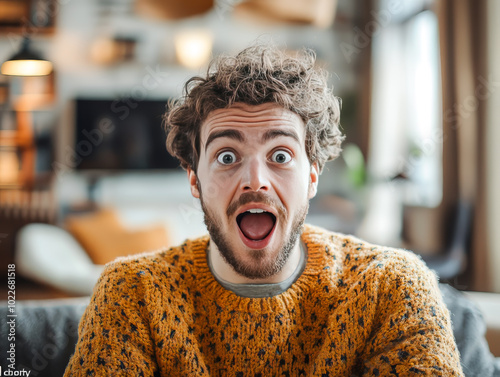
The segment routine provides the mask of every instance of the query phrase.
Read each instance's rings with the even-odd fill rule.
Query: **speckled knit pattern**
[[[308,261],[303,274],[285,293],[269,298],[243,298],[225,289],[216,282],[207,265],[206,254],[209,236],[188,242],[177,248],[118,260],[108,265],[97,285],[92,299],[80,323],[78,344],[64,376],[333,376],[463,376],[447,310],[442,301],[435,277],[414,254],[404,251],[374,246],[353,238],[306,225],[302,238],[308,250]]]

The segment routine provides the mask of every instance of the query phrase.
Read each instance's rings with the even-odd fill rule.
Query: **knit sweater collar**
[[[295,305],[299,302],[298,297],[309,291],[317,279],[318,275],[324,271],[326,253],[324,243],[318,241],[323,233],[320,229],[305,224],[301,238],[307,249],[307,262],[304,270],[302,274],[292,285],[288,290],[276,296],[263,298],[253,298],[241,297],[221,286],[214,277],[207,263],[207,250],[210,237],[206,236],[192,241],[191,246],[196,274],[198,287],[204,291],[205,300],[214,300],[216,304],[228,310],[242,311],[248,313],[270,313],[279,310],[292,310]]]
[[[281,282],[273,283],[241,283],[237,284],[226,281],[215,272],[210,256],[210,252],[207,252],[207,258],[209,267],[215,279],[225,288],[235,293],[239,296],[245,297],[256,298],[271,297],[282,293],[289,289],[294,282],[300,277],[307,263],[307,250],[303,243],[299,241],[300,249],[300,258],[297,266],[290,276]]]

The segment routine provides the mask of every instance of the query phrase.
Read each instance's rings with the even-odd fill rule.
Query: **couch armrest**
[[[470,292],[463,292],[467,298],[474,302],[482,313],[487,327],[486,336],[490,349],[493,355],[500,358],[500,294],[496,293]]]
[[[15,364],[18,371],[23,369],[34,371],[29,375],[42,376],[62,376],[71,355],[74,351],[78,338],[78,325],[81,317],[90,300],[89,296],[80,298],[47,300],[17,301],[15,308],[15,351]],[[7,302],[3,301],[0,305],[0,318],[8,319],[0,322],[0,355],[0,362],[3,370],[7,369],[9,362],[5,356],[9,354],[11,342],[7,340],[10,329]]]

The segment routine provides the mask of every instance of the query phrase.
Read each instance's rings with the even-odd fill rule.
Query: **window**
[[[442,143],[440,74],[438,24],[436,15],[429,9],[429,2],[424,0],[408,2],[390,0],[380,0],[378,13],[373,19],[385,20],[373,34],[373,79],[371,131],[369,166],[369,172],[376,181],[388,181],[397,176],[406,178],[400,192],[404,204],[415,206],[436,207],[442,200]]]

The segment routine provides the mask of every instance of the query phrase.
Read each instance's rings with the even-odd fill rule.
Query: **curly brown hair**
[[[328,72],[315,66],[316,57],[314,51],[302,50],[294,57],[288,55],[274,46],[267,44],[258,44],[245,49],[235,56],[221,56],[212,61],[205,77],[193,77],[184,85],[184,95],[180,100],[172,102],[164,118],[167,135],[166,145],[169,153],[178,158],[183,168],[189,168],[196,171],[200,149],[200,129],[203,122],[213,110],[229,107],[239,102],[251,105],[257,105],[265,103],[275,103],[299,115],[304,122],[306,129],[306,152],[311,163],[317,163],[320,173],[326,161],[334,159],[340,154],[343,137],[339,129],[340,99],[333,94],[327,83]]]

